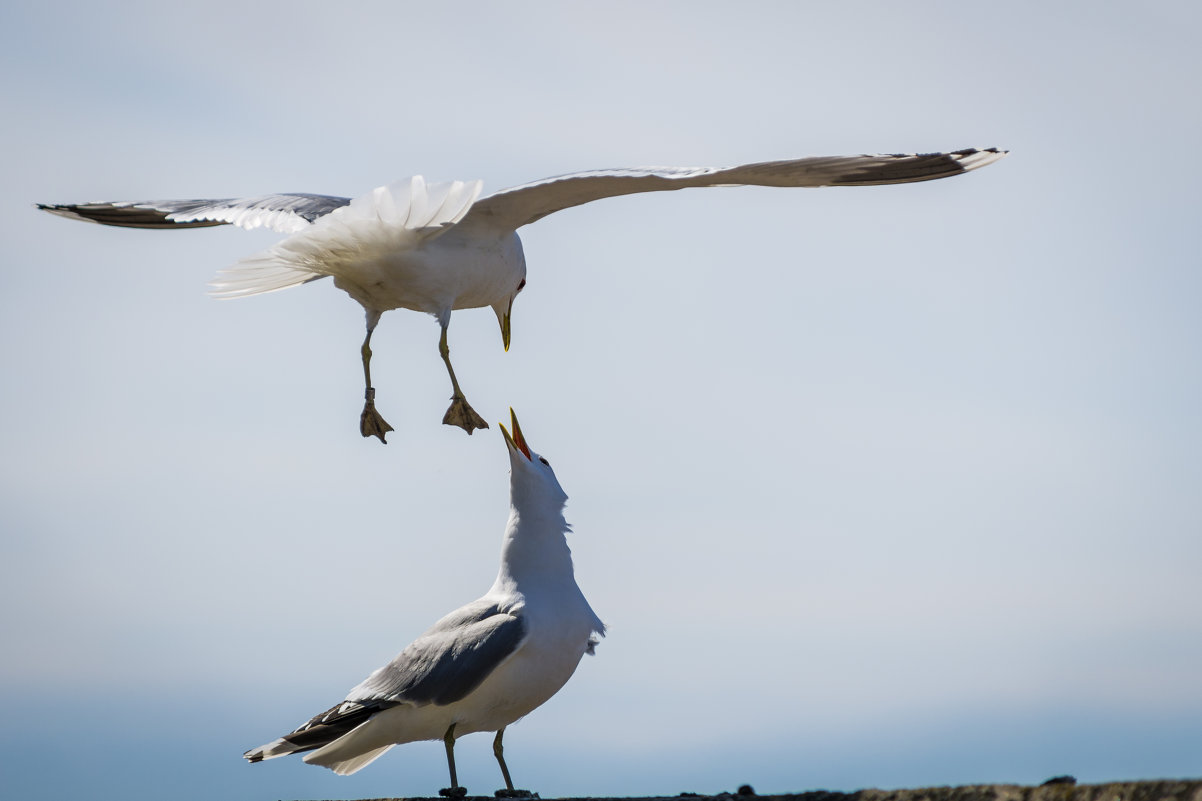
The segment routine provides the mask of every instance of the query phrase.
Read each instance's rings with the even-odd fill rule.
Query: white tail
[[[323,754],[327,749],[323,748],[306,755],[303,759],[306,763],[319,765],[330,769],[338,775],[350,775],[360,770],[383,755],[392,748],[391,744],[364,753],[342,761],[333,761],[327,757],[323,758]]]
[[[312,224],[265,251],[241,260],[232,267],[221,271],[210,285],[212,296],[220,298],[242,297],[285,289],[328,275],[337,277],[347,270],[354,270],[366,260],[384,257],[416,247],[443,233],[465,216],[482,191],[482,181],[442,183],[428,187],[420,175],[372,190],[319,218]]]

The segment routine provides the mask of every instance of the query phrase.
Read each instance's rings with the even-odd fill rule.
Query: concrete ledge
[[[999,785],[976,785],[898,790],[867,789],[849,793],[821,791],[774,795],[757,795],[747,792],[750,788],[744,787],[737,794],[725,793],[714,796],[695,794],[661,797],[586,798],[560,799],[556,801],[678,801],[683,798],[687,801],[839,801],[1202,801],[1202,779],[1133,781],[1079,786],[1068,779],[1039,786]],[[372,799],[364,801],[447,801],[441,798],[395,798],[391,799]],[[492,796],[469,796],[463,801],[495,801]]]

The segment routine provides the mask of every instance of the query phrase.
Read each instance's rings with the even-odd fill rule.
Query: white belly
[[[517,652],[464,698],[451,704],[415,706],[404,704],[384,710],[359,727],[322,750],[323,758],[320,764],[346,759],[387,746],[422,740],[440,740],[453,723],[456,737],[475,732],[499,730],[525,716],[552,697],[570,679],[587,648],[593,625],[592,618],[572,615],[535,622],[529,638]]]
[[[440,315],[455,309],[476,308],[507,302],[525,276],[525,264],[520,241],[515,233],[502,236],[454,229],[441,236],[416,247],[366,254],[350,269],[331,270],[336,286],[345,291],[367,309],[381,313],[398,307]]]
[[[587,632],[580,640],[579,647],[567,652],[562,646],[553,649],[539,648],[537,644],[529,643],[483,682],[477,690],[461,701],[447,707],[452,721],[456,723],[456,735],[484,731],[495,731],[525,716],[548,700],[564,686],[574,673],[587,646],[588,638]]]

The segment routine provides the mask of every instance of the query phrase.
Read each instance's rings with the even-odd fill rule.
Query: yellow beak
[[[513,430],[512,436],[502,423],[498,424],[509,446],[515,450],[521,452],[528,460],[532,460],[531,453],[522,433],[515,414],[511,407],[511,423]]]
[[[511,336],[511,313],[513,300],[511,299],[507,310],[502,317],[501,322],[501,328],[504,350],[507,352],[510,346]]]

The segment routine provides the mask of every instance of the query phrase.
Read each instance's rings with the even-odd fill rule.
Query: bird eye
[[[549,467],[550,467],[549,461],[545,459],[546,458],[540,456],[539,459],[541,463]]]
[[[515,293],[523,290],[526,285],[526,280],[527,279],[523,278],[515,291]]]

